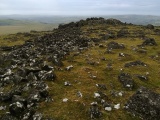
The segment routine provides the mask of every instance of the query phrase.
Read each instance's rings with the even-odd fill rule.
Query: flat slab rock
[[[127,111],[128,111],[134,115],[138,116],[143,119],[146,120],[160,120],[160,94],[154,92],[144,87],[140,87],[142,88],[139,88],[135,94],[130,98],[125,107]]]

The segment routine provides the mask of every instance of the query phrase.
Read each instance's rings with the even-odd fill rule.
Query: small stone
[[[112,108],[110,107],[105,107],[105,110],[108,111],[112,111]]]
[[[42,118],[42,114],[40,113],[35,113],[33,116],[33,120],[41,120]]]
[[[107,89],[106,85],[102,84],[96,84],[97,87],[101,89],[106,90]]]
[[[67,86],[71,86],[71,83],[67,81],[63,83],[65,84],[63,85]]]
[[[132,86],[128,84],[127,83],[126,87],[129,88]]]
[[[89,111],[91,119],[100,118],[102,114],[101,111],[100,111],[98,106],[96,105],[98,104],[94,104],[90,107]]]
[[[81,92],[79,91],[78,90],[77,95],[78,97],[82,97],[83,96]]]
[[[124,95],[122,94],[124,93],[120,92],[117,94],[122,97]]]
[[[68,100],[68,98],[64,98],[63,101],[63,102],[67,102]]]
[[[92,102],[91,105],[97,105],[99,103],[95,102]]]
[[[114,106],[115,109],[120,109],[120,104],[117,104],[115,105]]]
[[[0,110],[6,110],[6,106],[0,106]]]
[[[11,75],[12,73],[11,69],[7,69],[7,73],[6,71],[5,75]]]
[[[67,72],[68,71],[72,69],[73,67],[73,65],[69,65],[71,66],[66,67]]]
[[[100,94],[98,93],[94,93],[94,98],[99,98],[100,96]]]

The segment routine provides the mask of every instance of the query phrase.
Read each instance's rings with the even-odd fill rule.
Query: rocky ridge
[[[127,28],[125,28],[115,31],[110,30],[109,33],[107,30],[107,35],[103,33],[98,38],[89,36],[88,35],[93,31],[97,31],[93,28],[87,28],[91,30],[91,31],[82,31],[82,28],[86,26],[106,25],[109,26],[125,26],[129,24],[127,24],[115,19],[110,19],[106,20],[102,18],[88,18],[88,19],[79,21],[79,22],[60,25],[58,29],[55,29],[52,34],[47,34],[41,37],[38,37],[33,40],[28,40],[22,45],[8,46],[4,46],[0,47],[2,53],[0,57],[0,97],[0,101],[4,103],[4,106],[1,106],[0,109],[10,111],[0,117],[3,120],[27,120],[34,119],[42,120],[55,119],[49,117],[43,116],[42,113],[38,112],[38,109],[41,103],[46,102],[53,102],[54,96],[51,96],[50,93],[48,83],[56,81],[58,76],[55,73],[55,71],[61,71],[65,67],[65,71],[72,71],[73,66],[71,65],[66,67],[62,61],[67,60],[67,56],[75,52],[74,56],[81,54],[85,51],[90,49],[90,47],[99,46],[97,47],[101,49],[105,49],[104,54],[110,55],[111,54],[115,55],[115,50],[123,50],[127,49],[125,44],[120,44],[114,41],[107,43],[108,45],[98,44],[106,38],[106,40],[112,39],[116,39],[130,37],[134,36],[128,32]],[[135,94],[126,102],[125,109],[133,114],[141,117],[141,118],[150,120],[153,119],[158,120],[159,100],[159,94],[154,93],[149,90],[144,88],[140,88],[136,94]],[[94,85],[100,90],[94,92],[94,102],[91,102],[88,112],[91,119],[100,118],[100,120],[103,116],[102,108],[106,111],[118,110],[122,107],[120,103],[113,104],[109,99],[105,92],[107,88],[105,84],[98,84]],[[127,89],[132,90],[136,88],[135,80],[133,78],[130,74],[121,71],[117,78],[124,88],[124,90]],[[154,38],[141,38],[141,34],[136,36],[137,37],[144,40],[141,45],[137,45],[136,47],[132,48],[133,51],[144,50],[143,46],[157,46],[158,44]],[[124,69],[130,69],[130,67],[146,67],[149,65],[139,60],[133,61],[128,60],[124,65]],[[88,53],[86,60],[88,65],[93,66],[98,66],[100,62],[94,61]],[[112,96],[123,96],[123,91],[111,91]],[[114,69],[113,64],[109,62],[106,69],[110,74]],[[97,76],[88,71],[89,76],[93,79],[97,79]],[[121,60],[131,55],[120,53]],[[72,86],[71,82],[65,81],[65,86]],[[79,90],[77,94],[80,98],[84,96]],[[143,75],[137,75],[138,78],[143,79]],[[142,104],[147,101],[148,103],[148,107]],[[62,102],[67,102],[69,98],[65,98]],[[101,60],[106,61],[105,57]],[[154,100],[154,102],[149,102]]]

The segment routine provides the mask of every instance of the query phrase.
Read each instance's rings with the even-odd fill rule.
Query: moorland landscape
[[[0,116],[1,120],[86,120],[95,119],[104,120],[158,120],[160,117],[159,110],[160,112],[160,91],[159,72],[160,60],[160,27],[148,23],[143,25],[130,23],[113,18],[106,19],[101,17],[92,17],[63,24],[59,24],[57,28],[48,23],[51,29],[41,31],[39,30],[33,30],[9,34],[2,34],[0,38]]]

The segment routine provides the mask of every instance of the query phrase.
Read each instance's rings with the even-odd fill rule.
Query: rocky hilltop
[[[106,120],[136,120],[144,119],[147,120],[160,120],[160,81],[159,71],[160,59],[160,46],[160,27],[154,26],[150,24],[146,26],[127,24],[115,19],[93,18],[88,18],[88,19],[61,25],[52,31],[42,32],[31,31],[30,33],[19,33],[12,35],[4,36],[0,38],[0,106],[0,115],[1,120],[76,120],[74,119],[83,120],[95,119]]]

